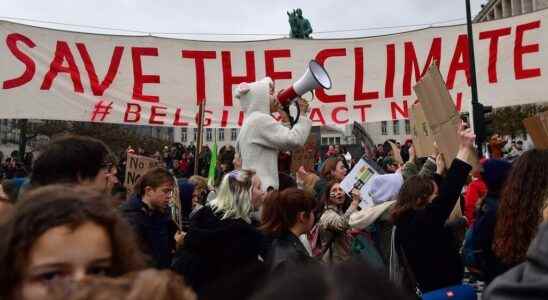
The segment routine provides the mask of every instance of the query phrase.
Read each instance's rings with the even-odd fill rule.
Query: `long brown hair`
[[[336,165],[337,167],[338,162],[340,162],[344,164],[343,159],[342,157],[338,156],[336,157],[331,157],[329,158],[325,161],[323,166],[320,171],[320,177],[326,179],[324,180],[330,181],[334,179],[332,173],[332,172],[336,170]]]
[[[528,247],[536,234],[539,225],[542,221],[542,212],[548,189],[548,150],[535,150],[526,151],[515,162],[501,194],[500,203],[497,213],[497,220],[493,245],[494,254],[504,263],[511,266],[516,265],[524,261]]]
[[[422,208],[427,204],[427,201],[434,191],[434,182],[431,177],[419,175],[415,175],[405,181],[398,195],[397,200],[392,209],[391,216],[393,222],[397,222],[404,214],[410,211]]]
[[[312,194],[300,189],[294,188],[289,188],[280,192],[274,191],[267,197],[263,203],[262,213],[261,217],[262,223],[261,230],[271,236],[278,236],[283,233],[289,231],[289,229],[295,225],[297,221],[297,217],[300,212],[311,213],[316,209],[316,203]]]
[[[112,275],[117,276],[129,272],[139,270],[145,267],[144,259],[139,250],[132,230],[109,203],[106,195],[89,188],[53,185],[39,188],[28,192],[23,199],[16,204],[14,211],[0,227],[0,264],[2,268],[0,275],[0,299],[9,299],[18,283],[22,280],[23,270],[28,263],[29,252],[34,243],[49,229],[60,226],[68,226],[75,228],[86,222],[92,222],[105,228],[110,238],[112,247]]]

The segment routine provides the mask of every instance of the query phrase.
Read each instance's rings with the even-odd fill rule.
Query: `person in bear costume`
[[[291,129],[285,126],[274,118],[271,113],[280,110],[281,105],[274,95],[274,84],[271,78],[267,77],[252,83],[241,83],[236,90],[236,98],[240,101],[242,109],[245,113],[245,119],[238,137],[236,150],[242,160],[242,169],[248,169],[255,170],[262,182],[261,190],[266,191],[279,188],[278,169],[278,152],[282,150],[292,150],[304,145],[310,133],[312,122],[307,115],[309,107],[307,102],[303,98],[299,100],[301,116],[296,124]]]

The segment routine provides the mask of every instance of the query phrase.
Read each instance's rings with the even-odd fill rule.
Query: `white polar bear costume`
[[[310,133],[312,123],[310,119],[304,115],[300,117],[298,121],[293,128],[289,128],[276,121],[270,114],[270,95],[269,97],[270,85],[272,82],[271,78],[267,77],[258,81],[246,84],[249,90],[246,94],[242,92],[241,84],[236,92],[237,97],[240,101],[242,109],[245,113],[245,118],[237,142],[237,151],[239,152],[242,163],[242,169],[247,169],[254,170],[260,178],[262,182],[262,190],[266,191],[270,187],[277,190],[279,186],[278,171],[278,152],[281,150],[291,150],[303,145],[306,141]]]

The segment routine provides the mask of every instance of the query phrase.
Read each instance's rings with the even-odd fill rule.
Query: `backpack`
[[[351,240],[351,252],[352,256],[358,258],[362,259],[368,263],[373,269],[378,270],[385,270],[385,266],[384,261],[378,250],[375,242],[374,235],[376,233],[376,229],[373,224],[368,229],[357,232],[352,233],[353,236]]]

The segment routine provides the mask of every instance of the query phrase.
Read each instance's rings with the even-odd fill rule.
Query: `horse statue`
[[[290,35],[291,38],[302,39],[311,39],[310,35],[313,31],[310,23],[308,19],[304,18],[302,14],[302,10],[300,8],[292,11],[291,13],[287,12],[289,19],[289,23],[291,28]]]

